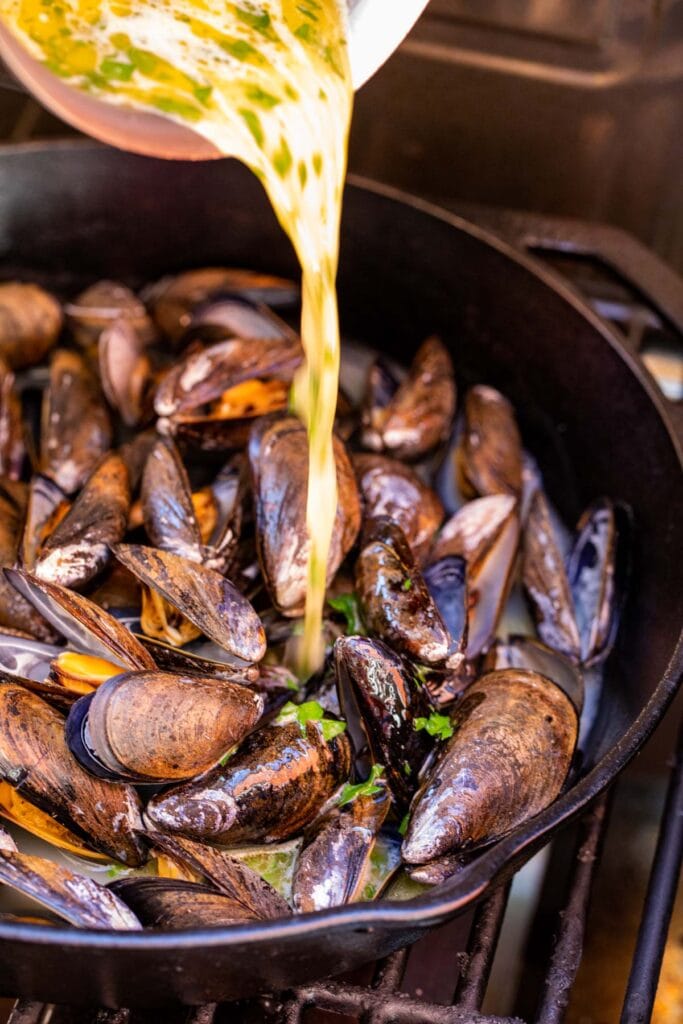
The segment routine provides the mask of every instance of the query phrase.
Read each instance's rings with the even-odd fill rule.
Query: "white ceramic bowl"
[[[56,115],[79,130],[117,147],[146,155],[176,159],[212,159],[220,155],[214,146],[191,130],[154,114],[141,113],[114,106],[88,96],[66,84],[31,57],[8,29],[0,21],[0,55],[9,69],[22,85]],[[403,39],[427,5],[428,0],[350,0],[350,28],[349,45],[354,87],[358,88],[386,61]]]

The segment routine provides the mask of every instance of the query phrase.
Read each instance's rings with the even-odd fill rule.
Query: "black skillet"
[[[480,898],[495,879],[512,872],[613,779],[646,740],[666,710],[683,669],[683,532],[683,466],[674,424],[677,410],[667,405],[640,363],[570,290],[535,263],[463,221],[396,194],[356,182],[347,187],[339,293],[344,332],[407,363],[417,343],[430,332],[439,332],[451,347],[461,387],[480,379],[503,389],[520,411],[525,443],[539,458],[550,493],[569,524],[587,502],[604,493],[630,504],[636,517],[632,583],[586,766],[575,785],[543,813],[499,842],[450,882],[412,902],[365,904],[290,920],[224,930],[167,934],[107,934],[0,922],[0,992],[53,1002],[135,1006],[175,1001],[207,1003],[294,984],[346,970],[403,946]],[[65,295],[102,276],[141,282],[176,269],[215,263],[237,264],[282,274],[296,274],[296,264],[257,183],[242,167],[227,162],[199,165],[157,163],[88,144],[59,143],[0,150],[0,240],[2,277],[38,277]]]

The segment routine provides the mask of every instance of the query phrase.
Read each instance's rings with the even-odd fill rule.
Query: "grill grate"
[[[577,824],[567,827],[555,841],[542,888],[553,895],[549,903],[541,897],[530,929],[531,941],[544,950],[555,940],[536,981],[524,995],[523,1018],[485,1015],[482,1008],[508,904],[511,882],[503,883],[473,912],[466,940],[445,938],[443,929],[427,940],[430,960],[450,983],[451,1005],[445,1005],[429,992],[408,994],[402,991],[417,950],[401,950],[375,966],[373,980],[316,982],[292,991],[237,1004],[147,1012],[123,1010],[87,1010],[19,1001],[8,1024],[225,1024],[333,1024],[342,1020],[364,1024],[560,1024],[565,1015],[582,955],[592,887],[608,825],[612,788],[588,809]],[[461,212],[537,254],[581,290],[596,311],[621,331],[635,352],[666,349],[667,361],[659,386],[673,398],[683,398],[683,343],[673,324],[683,322],[679,282],[667,292],[673,301],[657,309],[647,303],[641,291],[611,270],[601,255],[610,241],[610,229],[469,208]],[[683,856],[683,727],[680,734],[625,1000],[621,1024],[645,1024],[650,1019]],[[417,963],[417,977],[425,966]],[[639,279],[647,284],[647,273]]]

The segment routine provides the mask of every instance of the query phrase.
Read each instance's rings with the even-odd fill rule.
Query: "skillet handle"
[[[683,279],[657,255],[627,232],[606,224],[525,212],[502,211],[472,206],[458,206],[457,212],[501,236],[516,247],[541,259],[547,254],[587,257],[597,261],[618,276],[636,296],[640,295],[644,303],[652,308],[679,339],[681,355],[683,361]],[[683,402],[663,396],[670,422],[683,446]],[[645,366],[640,348],[640,338],[631,336],[625,331],[618,331],[619,341]]]

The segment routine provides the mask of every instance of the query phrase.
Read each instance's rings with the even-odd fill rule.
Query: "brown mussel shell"
[[[173,443],[160,440],[154,445],[146,461],[141,483],[141,499],[146,533],[154,547],[182,556],[196,562],[202,561],[202,545],[199,525],[196,518],[189,479],[178,450]]]
[[[459,638],[453,641],[413,557],[411,550],[400,528],[387,517],[380,517],[367,523],[355,569],[355,586],[364,621],[371,632],[384,640],[402,654],[428,665],[443,665],[455,660],[453,667],[460,663]]]
[[[305,427],[296,418],[276,416],[260,419],[252,430],[248,450],[252,476],[256,513],[256,533],[259,559],[270,595],[276,608],[285,616],[296,617],[303,615],[305,605],[308,558],[310,546],[306,522],[306,508],[308,484],[308,443]],[[338,503],[327,567],[328,585],[355,541],[360,525],[360,502],[355,476],[343,443],[335,437],[334,449],[337,471]]]
[[[161,850],[163,854],[202,878],[210,885],[244,907],[256,918],[264,920],[288,916],[292,913],[288,904],[268,882],[245,864],[219,849],[179,836],[172,836],[158,832],[147,832],[146,837],[155,849]]]
[[[298,298],[298,287],[292,282],[273,276],[236,268],[209,267],[186,271],[174,277],[163,279],[151,288],[149,296],[154,318],[162,332],[174,342],[179,341],[191,323],[193,311],[202,303],[216,294],[227,294],[239,296],[247,301],[275,306],[292,305]]]
[[[6,480],[0,483],[0,564],[3,568],[0,572],[0,627],[13,630],[19,630],[41,641],[50,642],[54,641],[57,635],[29,601],[12,586],[4,571],[4,567],[11,567],[16,563],[24,519],[26,504],[26,486]]]
[[[39,286],[29,283],[9,282],[0,284],[0,356],[13,369],[21,369],[35,365],[43,360],[56,341],[62,326],[62,314],[60,305],[54,297]]]
[[[263,701],[258,693],[246,686],[216,679],[156,671],[122,673],[101,684],[90,700],[84,724],[83,739],[94,758],[116,777],[138,783],[175,782],[192,778],[211,769],[230,748],[241,742],[257,723],[263,711]]]
[[[408,804],[418,784],[418,775],[435,742],[426,731],[416,729],[416,719],[428,717],[432,709],[428,695],[413,677],[400,657],[382,642],[368,637],[352,636],[339,638],[335,643],[334,654],[340,700],[356,749],[360,754],[366,738],[372,752],[374,761],[384,766],[388,784],[397,803],[401,806]]]
[[[32,570],[43,544],[50,536],[70,509],[71,503],[59,486],[48,477],[36,473],[32,478],[29,484],[27,507],[21,546],[21,563],[23,568]]]
[[[421,345],[414,359],[407,377],[385,404],[374,404],[381,389],[371,385],[364,403],[362,441],[364,446],[374,451],[388,453],[400,459],[415,460],[429,452],[449,436],[456,403],[456,391],[453,366],[450,355],[440,339],[431,336]]]
[[[24,570],[4,570],[5,576],[15,590],[33,604],[40,614],[77,649],[134,670],[155,669],[155,661],[140,642],[122,623],[89,599],[65,587],[40,579]]]
[[[401,852],[408,864],[421,864],[495,840],[546,808],[559,795],[568,773],[576,743],[578,725],[577,714],[569,698],[552,682],[539,674],[514,668],[485,674],[469,688],[455,712],[454,733],[423,782],[411,806],[408,828]]]
[[[122,540],[126,532],[130,499],[128,472],[125,463],[117,453],[108,453],[95,468],[71,507],[42,545],[35,562],[34,573],[38,578],[70,588],[80,588],[104,570],[111,557],[110,547]]]
[[[355,902],[361,898],[371,855],[379,831],[388,813],[390,802],[385,788],[381,785],[379,794],[359,797],[350,804],[330,815],[300,852],[295,869],[292,895],[294,908],[297,913],[309,913]]]
[[[264,657],[266,649],[266,637],[259,618],[252,606],[229,581],[216,572],[170,553],[138,545],[118,545],[114,550],[116,557],[147,586],[156,591],[204,634],[220,646],[239,664],[251,664],[259,661]]]
[[[513,668],[526,669],[544,676],[556,684],[569,697],[580,716],[584,705],[584,680],[582,671],[576,664],[561,654],[534,638],[522,636],[514,636],[505,641],[497,639],[485,656],[482,666],[483,672]]]
[[[467,498],[496,494],[510,494],[519,498],[522,490],[522,445],[513,407],[504,396],[491,387],[482,385],[471,388],[467,393],[464,405],[464,420],[456,452],[457,473],[460,489]]]
[[[574,661],[579,661],[581,654],[581,640],[577,624],[573,598],[561,550],[555,536],[550,510],[543,492],[538,489],[532,497],[523,534],[523,549],[522,571],[524,586],[533,610],[539,636],[545,644]]]
[[[157,830],[222,844],[235,845],[256,841],[273,842],[290,836],[311,824],[331,796],[348,777],[351,764],[350,744],[345,732],[326,742],[320,724],[310,721],[302,725],[295,722],[265,726],[250,736],[225,766],[214,769],[201,779],[176,787],[152,799],[145,810],[147,818]]]
[[[41,431],[40,471],[47,475],[69,495],[81,488],[101,457],[110,448],[112,433],[110,419],[98,383],[81,356],[73,351],[60,349],[54,353],[50,368],[50,381],[43,397]]]
[[[140,930],[141,925],[134,913],[110,890],[88,877],[70,870],[47,859],[22,854],[2,849],[0,853],[0,881],[30,897],[76,927],[99,930]]]
[[[0,477],[7,477],[13,480],[20,480],[26,456],[26,449],[21,402],[16,390],[14,374],[5,361],[0,356]]]
[[[126,286],[118,282],[105,279],[97,282],[83,291],[71,302],[65,304],[65,311],[70,332],[76,342],[84,349],[88,349],[97,344],[103,332],[118,321],[134,330],[141,343],[146,344],[154,340],[156,331],[142,301]]]
[[[413,469],[398,461],[384,456],[362,453],[353,455],[352,462],[357,478],[361,496],[364,520],[387,515],[402,529],[417,560],[423,560],[443,519],[444,511],[440,500],[434,491],[425,484]]]
[[[93,848],[131,866],[139,866],[146,858],[144,847],[136,833],[142,826],[138,799],[133,788],[121,786],[114,787],[94,778],[82,769],[67,747],[64,731],[64,720],[58,712],[34,694],[14,682],[5,681],[0,684],[0,776],[30,803],[49,814]]]
[[[119,414],[124,424],[130,427],[136,427],[149,421],[152,411],[152,394],[153,372],[150,360],[134,326],[128,320],[117,320],[103,331],[99,339],[98,348],[99,373],[103,392],[111,408]]]
[[[150,876],[136,876],[120,879],[110,884],[109,890],[128,906],[146,927],[167,931],[195,929],[222,928],[255,920],[256,916],[241,903],[205,885],[179,879],[169,879]]]

